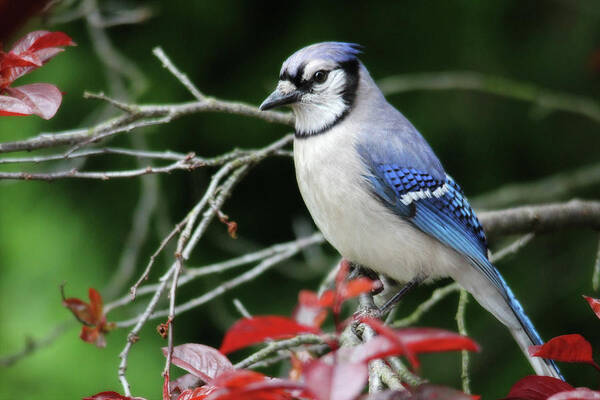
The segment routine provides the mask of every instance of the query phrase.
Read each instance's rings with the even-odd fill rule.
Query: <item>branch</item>
[[[497,236],[533,232],[539,233],[572,228],[587,228],[600,230],[600,201],[592,201],[572,200],[566,203],[560,203],[545,205],[518,207],[504,210],[483,212],[478,215],[486,233],[490,236]]]
[[[312,334],[302,334],[290,339],[277,341],[270,343],[264,348],[256,352],[234,365],[235,369],[241,369],[248,368],[257,363],[268,358],[274,354],[282,350],[289,350],[296,347],[308,344],[323,344],[327,342],[324,337]]]
[[[25,338],[25,346],[22,350],[10,355],[2,356],[0,359],[0,366],[9,367],[15,364],[24,358],[39,350],[52,344],[69,328],[73,325],[71,320],[57,326],[46,336],[39,340],[35,340],[29,337]]]
[[[133,130],[140,127],[164,124],[183,116],[205,112],[216,112],[253,117],[268,122],[292,126],[294,120],[292,114],[273,111],[261,111],[256,107],[242,103],[220,100],[206,97],[204,101],[199,101],[175,104],[147,105],[137,105],[120,103],[122,107],[129,108],[129,112],[110,120],[86,129],[79,129],[53,133],[44,133],[29,139],[18,141],[0,143],[0,153],[5,153],[19,151],[28,151],[65,145],[76,145],[84,143],[89,144],[116,134]],[[109,101],[108,97],[101,95],[91,95],[97,98]],[[115,100],[110,99],[112,105],[116,104]]]
[[[598,247],[596,256],[593,270],[592,283],[592,287],[594,291],[598,291],[600,284],[600,239],[598,242]]]
[[[183,84],[198,101],[203,101],[205,97],[198,89],[189,79],[186,74],[182,73],[171,61],[169,57],[165,54],[161,47],[155,47],[153,50],[153,54],[158,58],[159,58],[165,68],[166,68]]]
[[[595,186],[600,184],[600,164],[594,164],[576,170],[559,173],[536,181],[530,182],[508,184],[497,189],[477,196],[472,199],[472,205],[476,208],[480,208],[491,209],[516,204],[543,202],[560,199],[569,194],[581,189]]]
[[[465,311],[469,298],[469,294],[466,290],[462,289],[460,291],[459,301],[456,315],[456,319],[459,333],[464,336],[469,335],[466,328]],[[469,352],[466,350],[461,350],[461,371],[462,389],[464,393],[469,394],[471,393],[470,385],[469,366]]]
[[[600,103],[593,99],[550,90],[528,83],[470,71],[447,71],[441,72],[410,74],[386,78],[377,82],[386,95],[418,90],[472,90],[516,99],[530,102],[541,107],[575,113],[589,118],[600,123]]]

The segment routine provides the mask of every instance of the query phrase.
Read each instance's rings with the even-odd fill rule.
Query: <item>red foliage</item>
[[[303,388],[297,384],[283,380],[271,379],[261,373],[245,370],[231,370],[223,373],[211,381],[206,385],[196,389],[184,391],[176,400],[203,400],[209,398],[212,400],[232,400],[237,399],[260,400],[291,400],[292,398],[288,391],[291,390],[302,390]]]
[[[103,304],[101,295],[94,289],[90,287],[89,292],[90,303],[86,303],[77,298],[65,298],[63,293],[63,305],[68,308],[79,321],[83,324],[80,336],[81,339],[89,343],[93,343],[99,347],[106,347],[106,342],[104,334],[115,328],[114,323],[110,323],[106,321],[106,317],[103,313]]]
[[[303,290],[299,292],[298,303],[292,314],[292,318],[297,322],[304,325],[316,327],[320,327],[326,318],[328,313],[326,308],[319,297],[316,293],[308,290]]]
[[[289,338],[301,333],[312,333],[319,334],[320,330],[314,327],[300,324],[289,318],[278,316],[258,316],[260,317],[245,318],[238,321],[230,328],[226,334],[220,349],[221,353],[226,354],[253,344],[260,343],[267,339],[280,339]]]
[[[587,296],[583,296],[588,303],[592,310],[599,319],[600,317],[600,299],[598,299]]]
[[[172,354],[172,363],[196,376],[201,378],[205,382],[215,378],[224,372],[235,369],[230,361],[221,353],[212,347],[200,344],[189,343],[174,347]],[[166,357],[167,352],[167,348],[162,348],[163,353]]]
[[[355,398],[361,393],[368,378],[368,368],[366,363],[339,363],[329,364],[320,359],[317,359],[305,365],[303,372],[307,388],[316,400],[350,400]]]
[[[547,398],[547,400],[600,400],[600,391],[594,391],[587,388],[578,388],[571,390],[557,393]]]
[[[342,304],[347,300],[358,296],[364,293],[368,293],[381,287],[381,282],[362,277],[348,281],[346,280],[349,272],[349,263],[344,259],[341,264],[335,279],[335,290],[327,290],[320,296],[311,291],[304,290],[299,293],[298,304],[292,315],[295,320],[302,324],[319,328],[326,318],[327,314],[327,308],[331,308],[336,316],[340,313]]]
[[[508,396],[503,400],[515,400],[519,399],[528,400],[545,400],[553,394],[573,389],[573,387],[567,383],[557,378],[544,376],[531,375],[523,378],[514,384],[510,390]]]
[[[592,348],[590,343],[582,336],[578,334],[569,334],[560,336],[553,338],[544,344],[536,346],[530,346],[529,351],[530,355],[540,357],[566,362],[571,362],[586,363],[594,365],[595,363],[592,357]]]
[[[37,115],[47,120],[54,116],[62,101],[62,94],[54,85],[43,83],[30,84],[14,88],[8,87],[18,78],[40,67],[61,51],[64,46],[75,45],[69,36],[61,32],[35,31],[26,35],[15,43],[12,49],[7,53],[0,51],[0,116],[17,115]]]
[[[83,398],[83,400],[146,400],[140,397],[133,397],[125,396],[113,391],[104,391],[106,392],[101,392],[96,394],[92,396]]]
[[[419,363],[416,354],[423,353],[453,351],[464,350],[475,351],[479,351],[479,347],[477,343],[468,337],[460,335],[456,333],[436,328],[415,328],[393,329],[385,325],[380,321],[376,319],[368,317],[361,317],[360,321],[370,325],[380,336],[373,339],[368,342],[358,346],[354,349],[353,359],[358,360],[368,361],[393,355],[405,355],[414,367],[418,369]]]

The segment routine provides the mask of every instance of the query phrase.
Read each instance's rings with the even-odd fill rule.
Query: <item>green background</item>
[[[363,61],[376,80],[402,73],[456,70],[471,70],[527,82],[543,87],[597,99],[600,92],[600,4],[597,0],[578,1],[490,0],[482,2],[459,0],[364,2],[251,2],[224,0],[218,2],[173,0],[148,2],[99,2],[106,12],[127,6],[150,5],[155,16],[143,24],[108,29],[113,44],[142,70],[148,84],[138,102],[168,103],[192,100],[190,95],[159,63],[150,50],[159,45],[205,94],[258,105],[275,85],[281,62],[296,49],[319,40],[356,41],[364,46]],[[140,179],[101,181],[74,180],[49,183],[29,181],[0,181],[0,356],[21,350],[27,337],[42,338],[58,325],[73,318],[60,302],[59,285],[65,280],[67,295],[86,299],[88,286],[104,291],[122,253],[140,191]],[[600,131],[598,123],[579,115],[537,108],[529,103],[484,94],[453,90],[433,92],[417,91],[388,97],[426,137],[448,170],[472,198],[509,183],[526,182],[600,162]],[[579,332],[592,342],[597,358],[600,347],[600,321],[594,317],[580,295],[600,296],[592,291],[591,276],[599,234],[589,231],[569,231],[539,236],[524,251],[497,264],[544,338]],[[192,255],[190,266],[203,265],[294,238],[293,221],[311,222],[296,187],[292,162],[286,158],[272,158],[254,168],[223,209],[239,226],[239,240],[233,243],[222,224],[215,223]],[[123,391],[117,379],[118,355],[125,343],[126,331],[111,332],[104,350],[78,340],[78,327],[74,324],[56,342],[0,372],[0,398],[79,398],[105,390]],[[174,343],[198,342],[218,347],[226,328],[239,317],[231,301],[237,296],[253,314],[290,314],[300,288],[314,289],[337,256],[327,245],[322,256],[307,269],[302,256],[283,264],[252,282],[177,318]],[[94,52],[84,22],[76,21],[48,28],[67,32],[78,44],[17,83],[51,82],[66,93],[57,117],[48,122],[35,117],[0,117],[0,140],[4,142],[91,124],[101,103],[82,99],[83,91],[109,91],[102,65]],[[216,155],[237,148],[257,148],[278,139],[290,129],[248,118],[219,114],[193,114],[172,123],[117,137],[109,145],[130,147],[132,134],[145,137],[149,149]],[[472,357],[472,390],[487,399],[505,396],[512,384],[532,371],[505,329],[472,300],[467,309],[467,328],[484,350]],[[135,395],[159,399],[163,358],[159,348],[165,344],[155,332],[156,321],[149,322],[131,353],[128,374]],[[159,176],[162,221],[179,222],[205,189],[211,169]],[[458,354],[423,355],[422,375],[433,382],[461,387]],[[456,329],[454,320],[457,298],[455,294],[434,308],[418,325]],[[178,303],[197,296],[242,270],[198,280],[178,293]],[[572,385],[596,387],[597,376],[590,366],[560,364]],[[88,170],[110,170],[136,167],[134,160],[109,156],[94,158],[80,168]],[[156,219],[138,262],[140,271],[162,238]],[[399,309],[404,316],[429,295],[433,286],[419,288]],[[66,163],[1,167],[1,171],[65,169]],[[134,306],[109,314],[109,320],[122,320],[138,313],[146,298],[141,298]],[[564,197],[599,198],[597,186]],[[169,265],[170,257],[161,257],[150,279],[154,279]],[[37,18],[12,39],[45,25]],[[491,249],[500,248],[504,242],[494,241]]]

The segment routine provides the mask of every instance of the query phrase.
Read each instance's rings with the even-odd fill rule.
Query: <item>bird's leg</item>
[[[381,316],[389,311],[409,292],[414,288],[420,284],[426,277],[419,275],[408,282],[392,297],[380,308]]]

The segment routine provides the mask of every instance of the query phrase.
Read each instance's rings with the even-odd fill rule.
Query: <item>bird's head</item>
[[[314,135],[325,132],[345,117],[353,107],[359,80],[359,61],[357,56],[360,52],[359,46],[351,43],[337,42],[322,42],[300,49],[292,55],[283,63],[280,73],[278,85],[274,92],[261,104],[260,109],[265,110],[285,105],[291,106],[296,118],[296,135],[301,137]]]

